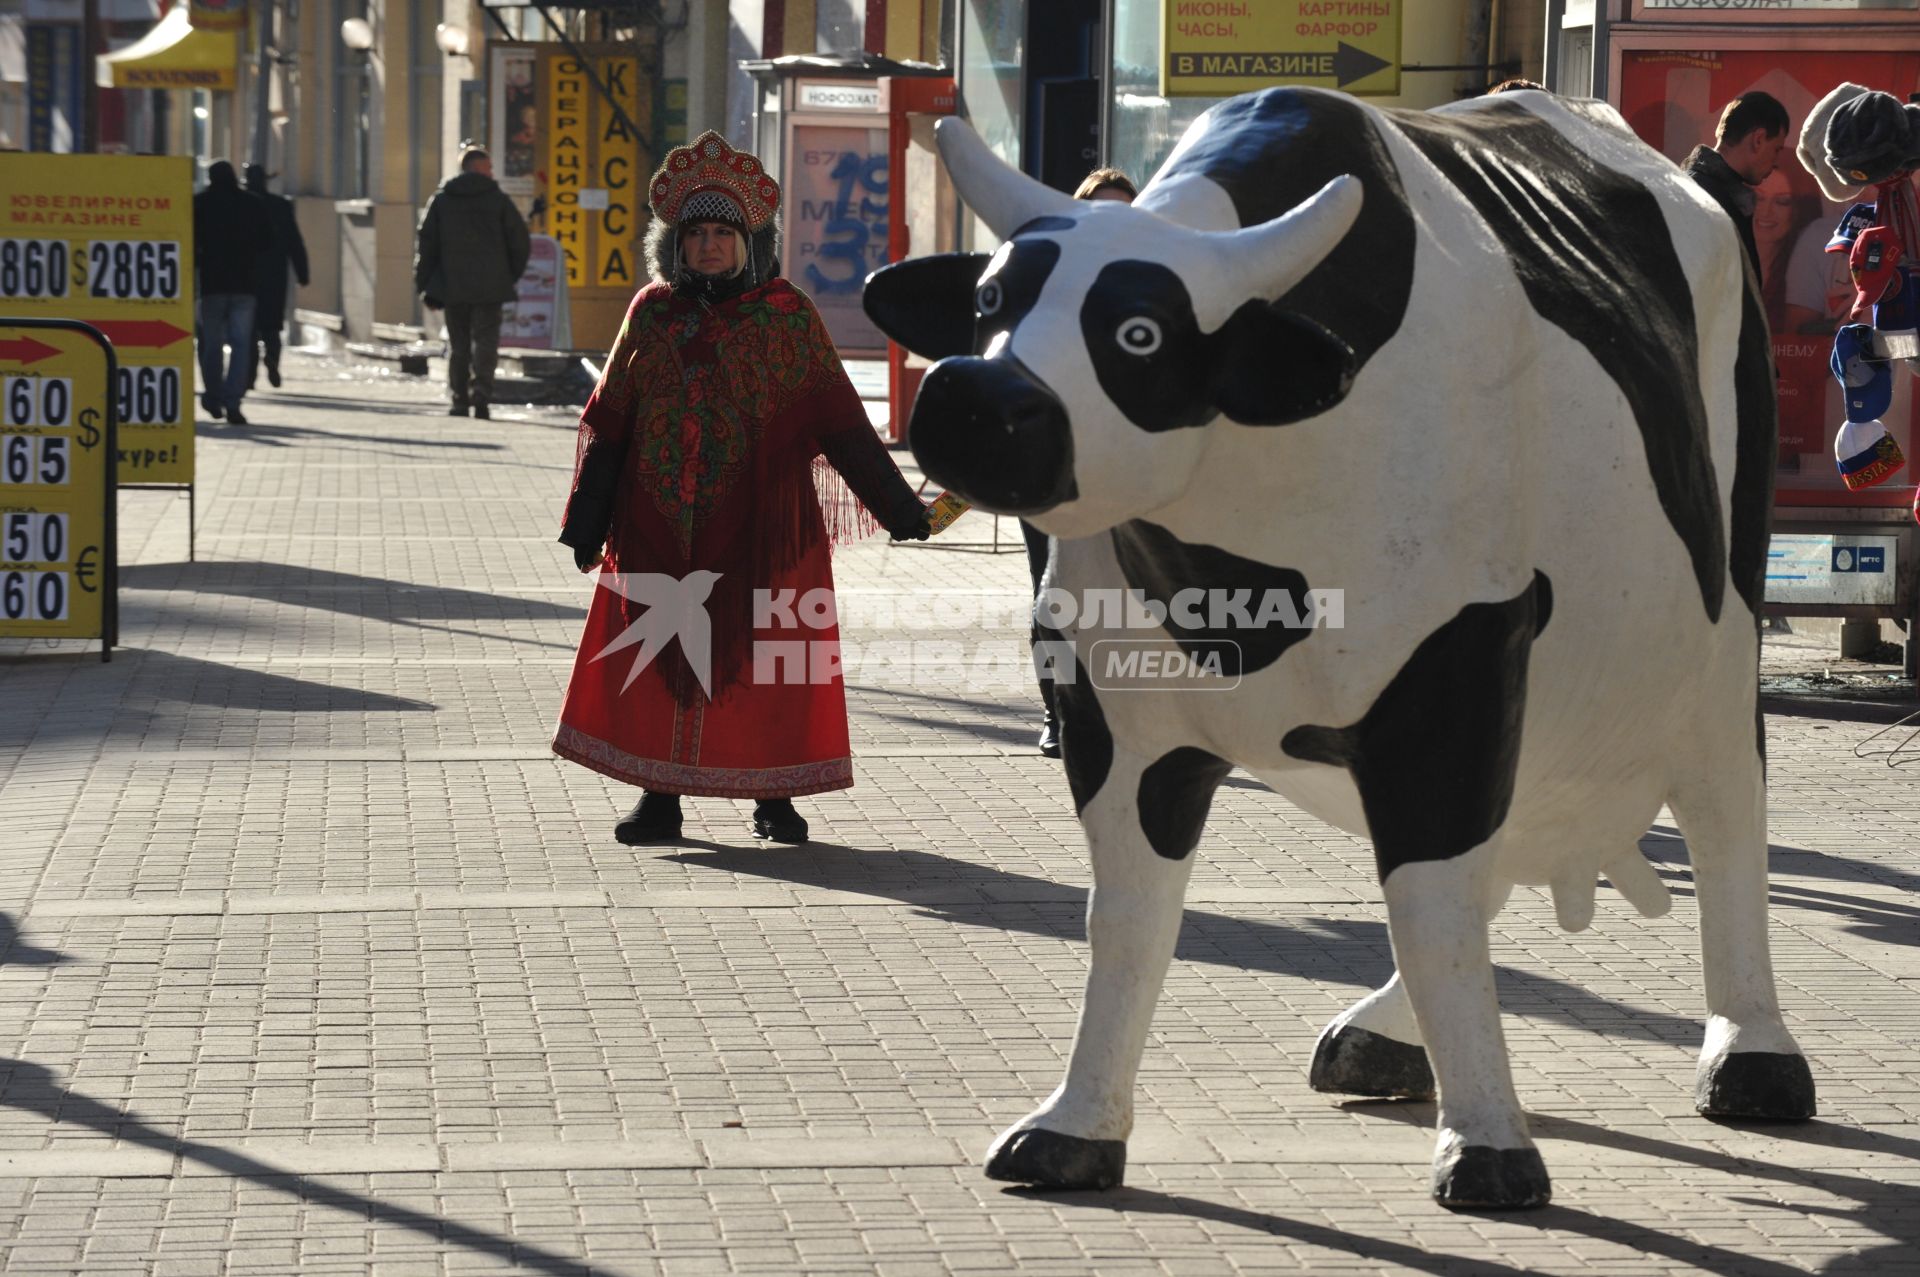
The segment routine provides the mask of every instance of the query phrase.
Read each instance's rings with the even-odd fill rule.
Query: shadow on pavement
[[[1843,932],[1882,943],[1909,946],[1920,946],[1920,906],[1885,899],[1842,894],[1775,880],[1769,883],[1772,905],[1835,915],[1852,920]],[[1830,879],[1836,882],[1888,886],[1920,895],[1920,875],[1882,863],[1857,864],[1842,857],[1808,849],[1769,844],[1770,869],[1777,874]],[[1655,864],[1681,866],[1688,864],[1684,835],[1672,826],[1654,825],[1640,845]],[[1670,876],[1669,887],[1677,895],[1692,896],[1690,868]]]
[[[343,1190],[325,1182],[281,1170],[251,1158],[237,1150],[185,1140],[148,1125],[133,1113],[70,1091],[48,1067],[26,1061],[0,1058],[0,1106],[37,1114],[54,1124],[86,1126],[124,1144],[155,1149],[288,1195],[305,1203],[335,1209],[353,1218],[395,1225],[500,1261],[560,1277],[596,1277],[598,1269],[534,1245],[494,1235],[466,1225]],[[0,912],[0,963],[11,965],[51,965],[71,961],[65,953],[21,945],[13,917]]]
[[[502,451],[506,445],[465,439],[455,435],[415,438],[362,434],[312,427],[285,426],[251,420],[238,426],[226,421],[201,421],[196,424],[196,435],[256,442],[274,446],[288,446],[292,440],[303,439],[356,441],[385,444],[460,448],[484,451]],[[246,413],[270,411],[273,404],[283,404],[304,409],[442,419],[450,432],[461,430],[468,421],[447,417],[447,404],[424,402],[416,406],[361,398],[312,395],[278,391],[245,406]]]
[[[254,1159],[237,1150],[184,1140],[149,1125],[132,1113],[67,1090],[47,1067],[25,1061],[0,1059],[0,1105],[38,1114],[52,1122],[92,1128],[125,1144],[157,1150],[292,1197],[304,1203],[334,1209],[353,1218],[397,1226],[500,1261],[534,1271],[568,1277],[592,1277],[599,1269],[528,1243],[496,1235],[454,1221],[350,1192],[318,1179],[290,1173]]]
[[[1916,1190],[1909,1184],[1889,1183],[1846,1172],[1801,1168],[1614,1129],[1564,1117],[1528,1113],[1528,1125],[1534,1137],[1576,1141],[1687,1166],[1776,1182],[1792,1190],[1811,1190],[1860,1203],[1855,1210],[1760,1198],[1732,1197],[1726,1199],[1755,1208],[1846,1221],[1890,1238],[1894,1244],[1834,1259],[1819,1271],[1856,1277],[1897,1271],[1920,1253],[1920,1214],[1912,1210]],[[1726,1277],[1783,1277],[1806,1269],[1562,1206],[1484,1216],[1531,1228],[1564,1231],[1616,1243]],[[1891,1154],[1920,1161],[1920,1140],[1869,1132],[1832,1122],[1773,1123],[1701,1118],[1702,1127],[1757,1131],[1777,1140],[1868,1153]],[[1387,1103],[1358,1101],[1347,1105],[1388,1120],[1431,1128],[1436,1118],[1432,1103]]]
[[[573,650],[574,644],[510,637],[503,628],[519,622],[584,619],[588,610],[582,605],[506,596],[475,590],[397,582],[385,578],[258,560],[225,560],[213,562],[130,565],[120,570],[123,590],[180,590],[285,603],[407,627],[485,638],[509,638],[516,643]],[[438,623],[461,620],[495,622],[503,629],[491,633]]]
[[[1042,878],[915,850],[871,850],[813,840],[800,855],[682,839],[683,851],[664,857],[678,863],[812,887],[886,897],[918,907],[922,915],[947,922],[1079,942],[1085,939],[1086,890]],[[1297,923],[1280,923],[1188,908],[1175,959],[1368,989],[1384,984],[1394,969],[1384,922],[1304,915]],[[1698,1045],[1704,1032],[1700,1021],[1606,999],[1567,981],[1495,965],[1501,1008],[1526,1019],[1553,1021],[1607,1038]],[[975,891],[978,901],[929,898]]]

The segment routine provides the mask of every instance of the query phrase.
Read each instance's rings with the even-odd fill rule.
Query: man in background
[[[474,146],[462,153],[460,173],[442,184],[431,200],[419,228],[414,283],[428,308],[445,308],[448,349],[449,415],[488,419],[504,304],[516,298],[516,286],[530,255],[530,236],[522,215],[492,177],[492,162],[487,151]]]
[[[246,190],[262,201],[269,215],[270,240],[267,249],[257,259],[255,335],[257,339],[250,358],[248,388],[255,384],[260,363],[260,348],[264,346],[266,371],[270,386],[281,386],[280,360],[288,290],[287,279],[290,266],[301,287],[309,284],[309,261],[291,199],[269,193],[268,175],[262,165],[248,164],[245,170]]]
[[[1684,166],[1688,174],[1731,216],[1756,275],[1762,268],[1753,226],[1756,187],[1773,172],[1780,152],[1786,141],[1791,124],[1785,107],[1769,93],[1756,90],[1741,94],[1726,105],[1719,120],[1714,146],[1697,146],[1688,156]]]
[[[193,198],[194,247],[198,284],[196,308],[203,409],[213,418],[246,425],[240,406],[247,387],[255,327],[257,259],[270,244],[270,214],[264,203],[241,188],[233,164],[221,160],[209,166],[207,187]]]

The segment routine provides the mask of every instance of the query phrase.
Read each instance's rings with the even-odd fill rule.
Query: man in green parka
[[[492,177],[491,158],[484,149],[470,148],[461,155],[461,172],[441,185],[430,201],[419,229],[413,280],[428,308],[445,308],[448,346],[450,415],[488,419],[504,305],[516,298],[516,284],[527,264],[531,244],[527,226],[517,208]]]

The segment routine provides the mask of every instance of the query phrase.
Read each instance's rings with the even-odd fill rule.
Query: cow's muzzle
[[[1045,385],[1015,360],[1004,354],[994,358],[958,357],[941,360],[926,374],[919,388],[907,431],[911,450],[929,478],[988,511],[1019,515],[1037,514],[1076,497],[1070,424],[1063,404]]]

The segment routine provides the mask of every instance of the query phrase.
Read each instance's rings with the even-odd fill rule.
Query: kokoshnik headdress
[[[753,154],[733,148],[716,132],[708,130],[690,144],[672,149],[650,181],[650,206],[655,215],[674,225],[687,220],[716,220],[736,222],[752,233],[770,224],[779,207],[779,187]]]

